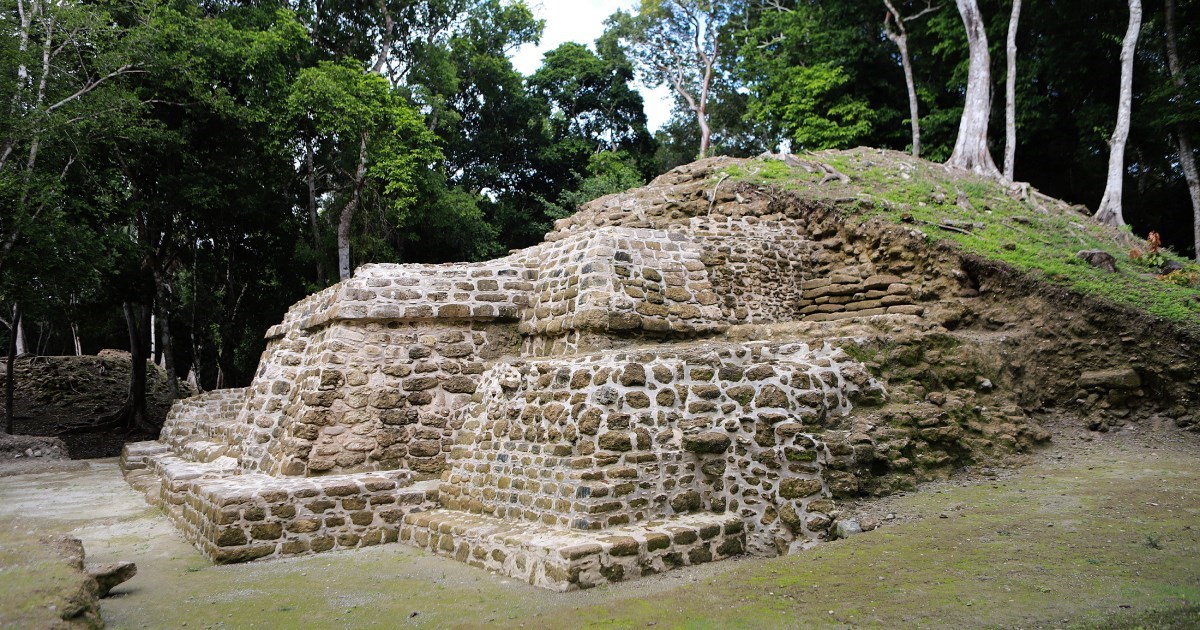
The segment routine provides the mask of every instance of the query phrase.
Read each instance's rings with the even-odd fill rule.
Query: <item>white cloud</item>
[[[528,76],[539,68],[544,54],[566,42],[576,42],[585,44],[594,49],[594,42],[603,32],[605,19],[618,10],[634,10],[638,0],[536,0],[529,5],[535,15],[546,22],[542,38],[538,45],[526,45],[518,48],[512,59],[515,69]],[[643,97],[650,130],[656,131],[669,119],[672,105],[670,88],[662,87],[651,89],[639,84],[638,88]]]

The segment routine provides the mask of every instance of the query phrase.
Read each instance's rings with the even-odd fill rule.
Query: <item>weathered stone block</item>
[[[726,433],[712,432],[698,433],[700,434],[684,435],[682,445],[685,450],[697,453],[722,453],[729,449],[731,442],[730,438]]]

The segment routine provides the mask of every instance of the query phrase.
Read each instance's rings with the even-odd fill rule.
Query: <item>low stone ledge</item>
[[[152,477],[138,482],[147,488],[147,501],[162,508],[178,529],[214,563],[235,563],[273,556],[294,555],[396,542],[402,517],[410,511],[431,509],[436,496],[436,482],[413,483],[409,471],[378,472],[310,478],[276,477],[259,474],[239,474],[235,461],[228,457],[209,462],[189,462],[152,443],[129,444],[121,463],[127,476]]]
[[[724,559],[742,553],[745,547],[745,527],[741,518],[727,514],[691,514],[625,527],[589,532],[502,519],[450,510],[408,513],[401,522],[400,541],[473,566],[503,574],[542,588],[560,592],[587,588],[658,573],[675,568]]]

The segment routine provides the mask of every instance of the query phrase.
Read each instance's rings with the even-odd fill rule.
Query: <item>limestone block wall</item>
[[[192,484],[180,501],[181,509],[175,521],[208,557],[218,563],[239,562],[272,555],[291,555],[380,544],[397,541],[401,518],[410,511],[428,506],[428,496],[423,489],[409,487],[405,476],[336,476],[308,479],[281,480],[260,475],[236,476]]]
[[[247,390],[243,388],[217,390],[175,401],[165,420],[160,439],[176,452],[190,454],[196,461],[210,461],[218,457],[229,456],[236,458],[240,455],[240,429],[236,421],[238,413],[245,402]]]
[[[569,347],[553,343],[564,333],[583,331],[614,333],[636,330],[697,334],[721,330],[723,323],[716,296],[706,274],[699,245],[691,242],[679,231],[605,228],[543,246],[544,271],[538,284],[538,293],[533,307],[522,321],[520,331],[535,343],[527,344],[526,354],[541,356],[564,353]]]
[[[148,501],[161,507],[189,541],[195,544],[208,558],[219,563],[241,562],[269,556],[283,556],[373,545],[397,540],[402,517],[411,512],[430,509],[434,502],[429,484],[413,484],[411,473],[404,471],[326,476],[318,478],[278,477],[241,471],[234,459],[224,456],[208,462],[198,462],[173,455],[160,441],[126,444],[121,464],[129,482],[146,493]]]
[[[370,323],[342,322],[315,333],[310,341],[312,349],[293,384],[298,393],[284,410],[283,436],[272,444],[278,466],[271,469],[273,474],[298,475],[400,469],[429,474],[440,474],[457,425],[451,420],[451,411],[469,402],[485,366],[483,358],[506,350],[516,339],[501,329],[477,323]]]
[[[487,263],[443,265],[364,265],[351,279],[299,301],[271,331],[254,383],[241,395],[241,405],[197,406],[196,417],[222,416],[231,424],[229,446],[203,456],[233,455],[245,471],[297,477],[401,469],[434,476],[442,471],[456,435],[455,412],[471,398],[487,365],[500,356],[564,357],[658,341],[683,340],[713,335],[732,325],[830,319],[887,313],[922,314],[922,307],[914,303],[918,270],[893,248],[863,248],[844,228],[828,229],[828,221],[791,209],[779,213],[769,200],[711,189],[702,183],[672,187],[658,196],[636,192],[598,200],[558,226],[545,243]],[[176,447],[199,440],[181,426],[163,434]]]
[[[799,320],[804,303],[802,284],[814,271],[812,261],[814,250],[821,248],[792,221],[764,221],[752,216],[739,218],[706,216],[691,219],[688,232],[700,243],[703,250],[702,260],[718,296],[723,319],[732,324],[767,323]]]
[[[676,568],[724,559],[742,553],[745,547],[745,527],[737,516],[707,514],[686,516],[644,527],[617,528],[600,537],[583,535],[568,530],[549,534],[543,529],[524,528],[522,523],[506,522],[498,526],[496,520],[458,513],[434,512],[411,512],[404,517],[399,539],[403,542],[538,586],[560,592],[591,587],[657,573]]]
[[[446,508],[586,530],[608,528],[697,511],[736,514],[748,520],[752,549],[767,550],[813,533],[822,516],[808,506],[828,495],[822,462],[829,456],[817,434],[829,415],[848,412],[852,398],[879,401],[883,388],[841,351],[828,346],[708,345],[701,347],[631,353],[613,352],[581,357],[500,363],[483,375],[477,403],[464,409],[466,419],[439,492]]]
[[[285,409],[300,394],[294,384],[298,381],[300,369],[308,357],[309,339],[292,320],[287,325],[286,332],[269,339],[260,360],[258,371],[246,392],[245,401],[235,420],[240,435],[241,451],[237,461],[244,470],[255,472],[267,472],[277,468],[277,442],[283,435],[283,428],[286,422]],[[293,307],[288,316],[295,319],[295,313],[309,310],[313,303],[313,296]]]

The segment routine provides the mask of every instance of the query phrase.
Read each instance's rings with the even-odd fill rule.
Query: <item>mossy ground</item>
[[[1131,260],[1131,249],[1148,250],[1139,237],[1098,224],[1079,209],[1050,199],[1041,199],[1032,191],[1025,195],[977,176],[950,173],[939,165],[890,151],[858,149],[801,156],[806,162],[828,164],[850,178],[848,185],[832,180],[822,184],[823,174],[775,160],[758,160],[725,169],[731,179],[772,187],[815,200],[833,200],[855,220],[864,221],[874,218],[920,228],[931,241],[946,240],[957,244],[964,252],[1006,264],[1047,282],[1120,305],[1139,309],[1196,331],[1200,330],[1200,285],[1182,286],[1160,278],[1146,256]],[[1082,250],[1103,250],[1114,256],[1119,270],[1115,274],[1088,265],[1075,255]],[[1200,274],[1200,266],[1164,249],[1160,259],[1185,266],[1178,279]]]
[[[54,627],[61,623],[64,611],[70,616],[75,612],[91,610],[94,615],[94,604],[86,591],[85,576],[75,569],[64,556],[32,534],[7,531],[0,535],[0,628],[27,628]],[[78,620],[80,627],[87,627],[86,615]]]
[[[784,558],[729,561],[584,592],[554,594],[399,545],[244,565],[212,566],[183,541],[162,515],[146,507],[110,464],[96,465],[90,471],[0,478],[0,539],[9,540],[19,531],[72,531],[84,540],[91,561],[135,560],[140,573],[102,604],[109,627],[329,627],[336,626],[521,627],[776,627],[785,626],[1090,627],[1193,619],[1200,595],[1200,471],[1195,468],[1196,437],[1172,434],[1165,442],[1156,438],[1130,442],[1120,435],[1076,444],[1071,437],[1055,438],[1060,447],[1016,475],[979,482],[936,484],[876,506],[900,517],[878,530]],[[39,492],[61,492],[59,501],[34,510]]]

